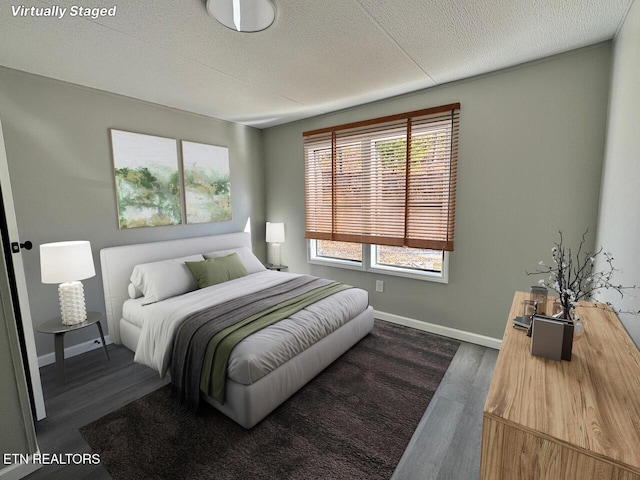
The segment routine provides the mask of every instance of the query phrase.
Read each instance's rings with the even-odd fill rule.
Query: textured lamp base
[[[87,319],[84,294],[83,285],[80,281],[73,281],[59,284],[59,295],[62,323],[65,325],[74,325],[82,323]]]
[[[281,256],[281,243],[271,243],[268,253],[270,258],[268,258],[269,262],[270,263],[275,266],[280,266],[282,261]]]

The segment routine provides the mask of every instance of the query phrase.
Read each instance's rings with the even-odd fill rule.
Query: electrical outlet
[[[384,292],[384,281],[380,280],[376,280],[376,292]]]

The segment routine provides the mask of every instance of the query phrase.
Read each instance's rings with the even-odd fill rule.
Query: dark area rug
[[[84,427],[80,431],[115,480],[128,479],[387,479],[391,476],[459,345],[458,341],[383,322],[377,321],[372,332],[250,431],[242,428],[210,406],[204,405],[197,416],[180,413],[170,397],[169,387],[162,388]]]

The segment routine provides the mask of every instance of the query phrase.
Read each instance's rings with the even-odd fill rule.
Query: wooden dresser
[[[640,480],[640,353],[613,312],[600,308],[578,306],[577,313],[585,325],[585,334],[574,343],[572,361],[557,362],[530,355],[530,341],[525,331],[513,329],[511,320],[522,313],[522,302],[529,294],[517,292],[514,297],[496,367],[484,409],[482,439],[481,480],[546,479],[550,480],[593,479]]]

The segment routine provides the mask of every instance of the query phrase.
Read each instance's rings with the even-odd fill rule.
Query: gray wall
[[[599,211],[597,246],[601,245],[614,255],[614,265],[623,269],[614,276],[615,283],[626,285],[640,285],[640,190],[637,183],[640,177],[640,78],[640,2],[635,1],[614,43],[613,63],[605,158],[603,171],[600,212]],[[630,292],[623,298],[611,291],[603,291],[599,299],[612,302],[619,310],[640,311],[640,292]],[[621,319],[636,342],[640,347],[640,317],[622,314]],[[607,266],[601,258],[596,267],[600,270]]]
[[[534,268],[539,260],[550,260],[550,249],[561,228],[569,240],[575,240],[589,227],[591,247],[596,225],[604,144],[611,56],[611,43],[605,43],[534,63],[439,87],[265,130],[264,137],[267,208],[267,220],[286,222],[287,240],[283,247],[283,260],[294,272],[308,272],[368,289],[372,305],[378,310],[497,338],[502,337],[514,290],[526,290],[538,280],[525,275],[525,270]],[[304,212],[302,131],[435,106],[461,102],[460,141],[455,250],[450,257],[450,280],[448,285],[307,264],[304,234]],[[375,279],[385,280],[385,293],[375,293]]]
[[[265,200],[262,132],[256,129],[184,112],[5,68],[0,68],[0,109],[18,226],[22,241],[31,240],[36,247],[23,255],[34,327],[59,314],[56,285],[44,285],[40,281],[38,244],[67,240],[91,240],[97,272],[96,277],[83,281],[88,309],[105,312],[99,265],[99,250],[103,247],[231,232],[243,230],[250,215],[252,220],[254,249],[260,257],[264,257]],[[113,128],[229,147],[233,221],[214,224],[173,226],[122,230],[118,230],[112,161],[108,128]],[[96,333],[89,328],[66,336],[67,346],[93,339]],[[36,333],[38,355],[53,351],[53,337]]]

